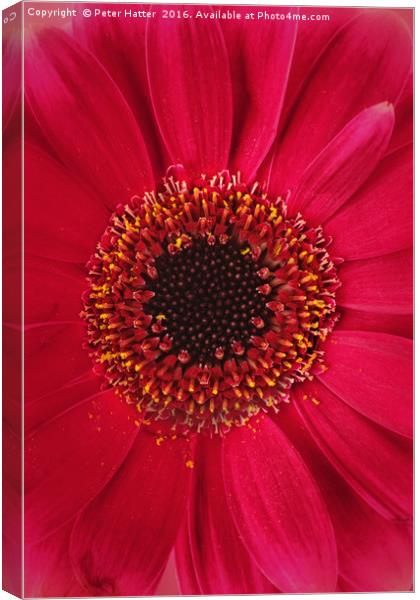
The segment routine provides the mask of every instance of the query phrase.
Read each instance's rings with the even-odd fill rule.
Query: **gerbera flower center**
[[[248,248],[243,249],[233,241],[216,240],[210,245],[206,239],[197,239],[192,245],[175,254],[164,252],[156,259],[157,278],[149,281],[149,288],[155,295],[146,305],[146,310],[157,320],[163,320],[168,334],[172,341],[172,350],[183,364],[194,363],[211,365],[244,353],[250,347],[250,336],[265,332],[270,315],[266,305],[269,296],[261,294],[262,281],[258,273],[258,265],[253,261]]]
[[[291,385],[307,378],[322,359],[321,343],[335,323],[335,291],[339,285],[335,267],[326,249],[327,244],[320,227],[310,229],[300,215],[288,219],[286,203],[280,198],[270,199],[258,184],[249,187],[226,172],[210,180],[203,178],[190,186],[185,182],[165,180],[158,193],[148,193],[142,198],[134,197],[127,206],[119,206],[88,265],[90,288],[83,296],[84,308],[82,315],[87,323],[88,343],[96,369],[127,403],[135,405],[143,421],[164,423],[173,431],[204,430],[223,433],[234,425],[243,425],[260,410],[277,410],[282,401],[287,401]]]

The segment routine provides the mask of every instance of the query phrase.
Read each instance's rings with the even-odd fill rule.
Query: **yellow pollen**
[[[152,381],[150,381],[145,385],[144,390],[147,393],[149,393],[152,383]]]
[[[266,382],[269,387],[273,387],[275,386],[275,382],[274,380],[269,378],[268,376],[264,375],[263,374],[263,378]]]
[[[255,381],[248,375],[247,374],[246,379],[247,383],[249,387],[254,388],[255,386]]]

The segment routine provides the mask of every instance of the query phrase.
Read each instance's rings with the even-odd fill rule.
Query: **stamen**
[[[127,206],[119,206],[88,265],[90,288],[83,296],[88,342],[95,368],[128,404],[134,404],[146,423],[158,422],[175,432],[206,431],[224,435],[231,427],[243,425],[260,410],[278,410],[280,403],[288,401],[288,391],[293,384],[309,377],[322,361],[320,345],[336,322],[335,292],[340,285],[335,266],[327,251],[322,229],[308,227],[300,215],[289,219],[285,202],[281,198],[271,199],[257,183],[249,187],[240,182],[240,178],[224,172],[210,179],[203,178],[190,185],[167,178],[156,193],[150,192],[142,198],[134,197]]]

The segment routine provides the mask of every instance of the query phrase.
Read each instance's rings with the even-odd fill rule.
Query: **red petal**
[[[228,501],[235,524],[248,550],[266,576],[284,593],[333,591],[336,585],[337,571],[335,540],[329,517],[318,490],[304,463],[282,432],[268,418],[262,417],[247,427],[236,428],[229,433],[223,442],[225,484]]]
[[[22,255],[20,251],[16,252],[12,251],[14,254],[4,258],[3,267],[3,322],[20,328],[22,319],[22,306],[20,302],[16,302],[16,299],[21,297],[23,288],[22,283]],[[4,238],[3,247],[7,243]]]
[[[81,322],[73,324],[52,322],[39,325],[28,326],[25,332],[25,393],[27,401],[52,392],[83,376],[92,369],[92,362],[87,351],[82,348],[85,338],[85,325]]]
[[[81,586],[75,577],[70,561],[69,552],[69,540],[74,520],[59,529],[44,540],[34,545],[25,544],[25,567],[24,571],[25,579],[24,587],[25,596],[34,598],[53,597],[78,597],[87,595],[87,590]]]
[[[328,464],[310,437],[303,423],[296,413],[295,408],[292,404],[283,408],[275,419],[304,458],[319,486],[327,503],[336,535],[340,575],[352,584],[355,592],[408,590],[412,584],[412,548],[410,527],[403,523],[394,523],[383,518],[364,502],[354,493]]]
[[[164,24],[157,20],[148,21],[147,38],[147,63],[151,93],[155,114],[172,163],[182,163],[194,175],[205,173],[212,175],[220,171],[227,166],[232,130],[232,92],[228,58],[223,37],[218,22],[206,23],[196,19],[169,19]]]
[[[15,113],[16,107],[20,98],[20,93],[22,88],[21,81],[21,77],[22,51],[19,36],[14,35],[18,27],[22,26],[21,22],[22,18],[21,16],[22,12],[18,9],[14,18],[19,20],[15,24],[16,28],[8,26],[4,31],[2,41],[2,58],[3,80],[8,83],[4,87],[2,99],[3,115],[3,132],[5,132]]]
[[[385,427],[402,435],[412,436],[413,423],[412,354],[412,343],[409,339],[386,334],[371,332],[341,330],[333,332],[323,347],[326,357],[327,371],[319,375],[322,382],[339,397],[359,412]]]
[[[324,221],[338,210],[369,176],[383,155],[388,144],[394,123],[394,111],[392,106],[387,103],[383,103],[364,110],[348,123],[322,151],[304,171],[288,204],[288,210],[292,215],[299,211],[303,213],[306,219],[318,224]]]
[[[187,533],[178,544],[178,554],[191,553],[192,559],[189,564],[184,560],[179,563],[180,568],[189,570],[193,569],[192,573],[182,576],[185,581],[197,580],[202,594],[249,594],[274,593],[278,591],[261,573],[241,541],[227,505],[222,476],[221,443],[220,439],[207,439],[203,438],[198,445],[188,512]]]
[[[338,8],[328,7],[328,13],[331,18],[327,21],[323,21],[322,26],[313,28],[302,24],[298,26],[295,48],[288,82],[284,108],[282,112],[280,130],[286,124],[295,103],[311,76],[314,67],[325,49],[340,29],[360,12],[358,9],[343,7]],[[310,17],[313,13],[313,7],[300,7],[299,11],[300,15],[305,15]]]
[[[152,593],[159,579],[177,535],[184,512],[190,472],[185,463],[189,452],[189,442],[183,439],[167,441],[158,445],[155,437],[145,431],[141,431],[122,468],[100,495],[80,514],[73,531],[70,554],[80,579],[96,594],[107,595],[146,595]]]
[[[25,428],[27,432],[37,428],[48,421],[58,416],[79,403],[87,401],[98,394],[103,381],[91,372],[71,383],[65,385],[51,393],[25,403]]]
[[[8,374],[3,381],[3,397],[8,399],[3,404],[3,417],[4,421],[11,425],[15,433],[19,432],[21,427],[22,413],[22,371],[21,367],[22,359],[22,334],[20,326],[10,326],[4,323],[2,335],[4,347],[7,351],[3,352],[2,363],[3,372]],[[17,464],[15,468],[20,468]]]
[[[394,591],[409,591],[412,585],[413,575],[413,556],[411,527],[401,523],[388,521],[380,516],[365,503],[349,492],[347,487],[337,485],[335,492],[335,510],[330,510],[335,529],[339,552],[340,573],[359,591],[363,592]],[[336,484],[337,480],[333,480],[331,484]]]
[[[337,305],[357,310],[363,310],[387,314],[411,314],[413,310],[413,281],[412,250],[408,249],[397,253],[364,260],[353,261],[340,266],[339,275],[342,286],[337,293]]]
[[[79,184],[64,167],[33,146],[27,144],[25,148],[25,253],[60,260],[85,264],[93,252],[109,220],[109,213],[101,202]]]
[[[276,193],[282,193],[295,185],[304,170],[346,123],[366,107],[385,101],[393,103],[398,97],[405,83],[411,67],[412,55],[412,43],[405,25],[392,11],[374,10],[364,12],[358,17],[347,23],[334,37],[313,68],[310,79],[295,106],[283,138],[279,142],[272,170],[270,188]]]
[[[307,427],[318,445],[330,462],[345,480],[365,501],[386,518],[397,519],[408,519],[412,512],[412,465],[410,445],[407,439],[399,437],[383,429],[354,410],[332,393],[321,383],[315,380],[307,384],[297,386],[295,392],[296,406]]]
[[[111,390],[75,406],[42,426],[27,437],[25,448],[25,528],[28,544],[40,540],[72,518],[86,503],[96,496],[118,469],[130,448],[139,429],[129,419],[132,409],[118,399]]]
[[[192,557],[189,539],[189,532],[186,526],[181,526],[175,548],[176,566],[180,589],[182,595],[201,595],[201,589],[199,585]]]
[[[62,263],[51,260],[28,256],[25,261],[25,322],[33,324],[54,321],[69,321],[80,322],[79,314],[82,307],[81,296],[87,286],[86,275],[80,267],[75,265]]]
[[[413,73],[411,73],[402,92],[395,106],[396,112],[396,121],[388,152],[389,154],[407,144],[412,144],[413,138]]]
[[[322,27],[310,28],[300,25],[298,27],[294,51],[284,101],[284,106],[281,113],[278,131],[279,138],[287,126],[295,104],[311,77],[312,71],[323,53],[333,38],[344,25],[360,13],[360,9],[346,8],[342,7],[338,8],[329,7],[328,11],[331,18],[323,23]],[[257,173],[257,179],[261,182],[269,182],[272,165],[273,157],[279,145],[275,143]],[[300,6],[298,10],[300,15],[311,16],[314,11],[310,8]],[[237,27],[232,23],[232,31],[236,31]],[[273,190],[278,193],[285,190]],[[235,43],[237,36],[232,36]]]
[[[14,421],[9,424],[4,410],[9,403],[9,397],[3,393],[3,397],[8,399],[4,404],[2,427],[2,436],[4,452],[2,458],[2,512],[3,516],[2,529],[2,560],[3,588],[7,588],[11,593],[22,596],[22,570],[23,566],[22,554],[23,544],[22,535],[23,531],[22,490],[23,485],[21,472],[22,458],[21,411]]]
[[[93,19],[73,19],[72,24],[74,34],[78,42],[95,55],[111,76],[121,90],[137,121],[145,141],[148,152],[154,168],[156,177],[161,177],[167,167],[167,160],[162,156],[163,150],[159,141],[159,135],[153,112],[149,90],[147,74],[145,40],[145,33],[148,19],[112,18]],[[94,8],[105,11],[110,9],[106,3],[96,3]],[[85,5],[89,9],[89,3],[79,5],[81,10]],[[126,5],[127,10],[131,6]]]
[[[288,80],[288,76],[294,48],[298,21],[283,22],[281,35],[278,35],[278,23],[271,20],[245,20],[245,13],[249,12],[247,7],[236,7],[234,11],[242,13],[242,21],[222,22],[231,63],[231,70],[234,95],[234,112],[235,124],[230,162],[230,166],[233,171],[240,171],[246,181],[250,181],[270,148],[276,134]],[[268,14],[275,12],[275,8],[263,7]],[[281,7],[285,13],[291,11],[290,7]]]
[[[413,317],[410,315],[405,315],[381,314],[363,311],[357,311],[346,308],[341,315],[337,325],[335,329],[342,330],[357,330],[378,332],[383,333],[410,338],[413,338]]]
[[[61,30],[48,28],[31,37],[25,56],[25,91],[31,106],[42,129],[65,165],[79,177],[84,179],[111,208],[135,194],[140,194],[146,189],[154,189],[152,171],[144,142],[135,120],[123,96],[110,77],[95,58],[81,49],[75,40]]]
[[[324,227],[325,232],[333,237],[334,254],[348,260],[368,258],[399,251],[412,245],[413,231],[413,171],[412,148],[411,143],[389,155],[382,161],[374,174],[355,196],[332,217]]]

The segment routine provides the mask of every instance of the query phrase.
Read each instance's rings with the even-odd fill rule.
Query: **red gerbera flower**
[[[164,7],[154,7],[159,16],[148,19],[73,19],[72,32],[46,27],[32,34],[26,49],[25,88],[28,110],[25,155],[26,182],[25,307],[26,332],[25,595],[141,595],[155,593],[173,548],[181,592],[186,594],[400,590],[411,588],[411,309],[412,176],[411,141],[411,40],[408,26],[396,11],[329,9],[329,22],[246,21],[241,7],[242,21],[160,18]],[[178,7],[194,16],[197,7]]]

